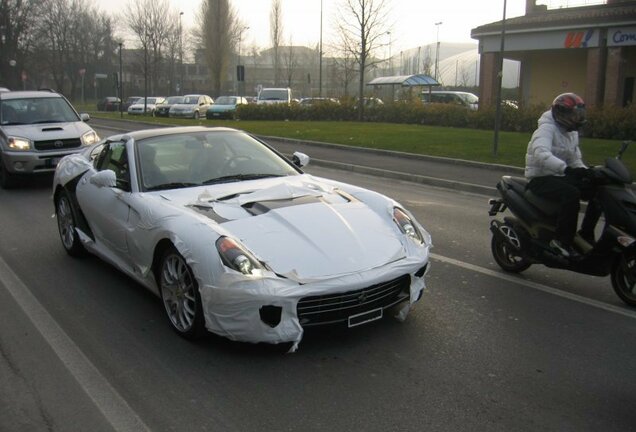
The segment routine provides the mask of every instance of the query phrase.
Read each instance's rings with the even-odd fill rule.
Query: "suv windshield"
[[[45,98],[30,98],[2,100],[0,107],[0,125],[6,125],[73,122],[80,121],[79,117],[69,104],[63,98],[57,97]]]

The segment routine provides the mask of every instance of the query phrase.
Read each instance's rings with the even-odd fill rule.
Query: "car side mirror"
[[[90,115],[87,113],[80,113],[80,118],[82,122],[88,122],[90,119]]]
[[[300,168],[301,168],[308,165],[310,161],[310,160],[309,156],[303,153],[299,152],[294,152],[293,156],[292,157],[292,163],[296,166]]]
[[[98,187],[116,187],[116,175],[114,171],[110,170],[105,170],[95,173],[90,179],[90,183]]]

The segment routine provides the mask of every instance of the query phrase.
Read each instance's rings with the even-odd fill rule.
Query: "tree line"
[[[171,7],[168,0],[131,0],[120,14],[111,15],[102,11],[90,0],[0,0],[0,85],[15,89],[40,87],[45,83],[53,82],[56,90],[76,99],[85,87],[85,79],[104,78],[100,72],[117,70],[119,49],[134,50],[136,67],[144,77],[144,85],[147,95],[158,89],[160,77],[167,78],[171,92],[177,88],[181,74],[179,69],[185,53],[202,50],[213,87],[211,93],[220,94],[223,81],[228,74],[232,57],[239,48],[243,31],[249,27],[239,18],[230,0],[203,0],[197,14],[194,29],[182,29],[181,12]],[[379,61],[373,54],[384,47],[383,36],[391,29],[384,18],[389,10],[387,0],[341,0],[336,27],[329,48],[342,66],[344,78],[349,81],[357,80],[359,97],[363,95],[365,73]],[[270,15],[270,45],[274,53],[274,72],[276,82],[290,81],[294,63],[292,52],[283,50],[283,8],[280,0],[273,0]],[[321,43],[318,50],[321,58],[325,51]]]

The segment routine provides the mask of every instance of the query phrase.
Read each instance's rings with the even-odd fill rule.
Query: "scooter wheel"
[[[519,273],[525,270],[531,266],[531,262],[526,258],[520,255],[518,251],[506,240],[497,235],[493,235],[491,243],[491,249],[493,257],[499,266],[505,271],[515,273]],[[514,234],[514,230],[510,233]]]
[[[628,305],[636,307],[636,257],[623,255],[615,264],[611,273],[611,283],[616,294]]]

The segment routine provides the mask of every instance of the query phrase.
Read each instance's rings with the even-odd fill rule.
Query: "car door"
[[[106,248],[119,259],[127,260],[128,252],[126,227],[129,219],[130,208],[126,201],[126,195],[131,194],[131,186],[128,153],[124,142],[118,141],[105,144],[101,152],[94,162],[95,169],[86,173],[77,186],[77,199],[97,242]],[[90,180],[97,174],[106,170],[111,170],[115,172],[116,180],[116,185],[112,187],[98,185]]]

